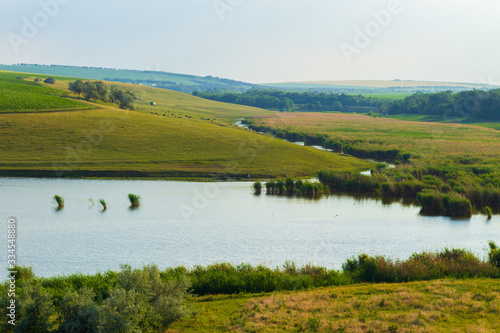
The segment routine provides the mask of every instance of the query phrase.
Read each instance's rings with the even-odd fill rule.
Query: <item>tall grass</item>
[[[99,201],[103,208],[103,212],[105,210],[107,210],[107,205],[105,200],[104,199],[100,199]]]
[[[64,201],[63,197],[59,196],[60,195],[56,195],[55,194],[54,199],[58,205],[58,208],[60,208],[64,207]]]
[[[253,184],[254,192],[256,194],[261,194],[262,188],[262,183],[258,181]]]
[[[128,197],[132,207],[138,207],[140,204],[141,197],[138,195],[133,194],[129,194]]]
[[[266,182],[266,193],[272,195],[286,195],[291,196],[295,195],[300,196],[306,196],[311,197],[318,196],[330,193],[330,188],[322,183],[313,183],[309,181],[304,181],[300,179],[294,179],[290,177],[285,178],[287,179],[281,179],[273,180]]]

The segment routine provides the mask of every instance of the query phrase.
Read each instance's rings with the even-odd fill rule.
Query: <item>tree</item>
[[[68,86],[70,91],[78,95],[78,98],[80,98],[80,96],[83,92],[84,85],[83,81],[79,80],[72,82],[70,82]]]
[[[55,84],[56,80],[52,77],[50,77],[46,79],[45,78],[44,83],[49,84]]]
[[[93,83],[96,90],[96,94],[100,100],[105,101],[106,101],[108,94],[108,89],[106,85],[101,81],[97,81]]]
[[[333,110],[336,111],[342,111],[342,109],[343,107],[341,102],[337,101],[335,101],[332,106]]]
[[[82,93],[85,100],[90,101],[88,100],[94,99],[96,102],[99,95],[97,94],[97,90],[95,84],[88,81],[87,81],[83,83],[83,89]]]

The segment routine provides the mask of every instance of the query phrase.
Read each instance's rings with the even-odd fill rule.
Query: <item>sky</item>
[[[205,76],[209,75],[256,83],[299,81],[359,80],[388,80],[397,79],[500,84],[500,19],[500,0],[245,0],[22,0],[0,0],[0,64],[27,63],[73,65],[161,71]]]

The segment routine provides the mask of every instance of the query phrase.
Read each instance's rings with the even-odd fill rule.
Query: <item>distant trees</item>
[[[199,97],[229,103],[251,106],[268,109],[288,109],[319,110],[331,110],[340,111],[345,107],[359,106],[360,107],[376,107],[380,100],[375,98],[367,97],[360,95],[353,95],[330,93],[300,92],[284,90],[264,89],[251,89],[243,93],[214,93],[195,91],[192,94]]]
[[[500,120],[500,89],[488,90],[490,91],[478,90],[472,90],[455,93],[450,91],[434,93],[416,93],[401,100],[393,101],[382,107],[379,106],[379,112],[392,115],[397,114],[407,114],[436,115],[448,118],[454,117],[463,118],[475,117],[490,120]]]
[[[43,82],[47,84],[55,84],[56,80],[52,77],[48,77],[50,78],[45,79]]]
[[[136,97],[132,92],[120,90],[116,85],[112,85],[109,89],[104,82],[100,81],[93,81],[95,82],[78,80],[69,83],[68,87],[71,92],[78,95],[79,99],[81,94],[86,101],[94,100],[108,101],[118,104],[121,109],[133,109],[133,102]]]

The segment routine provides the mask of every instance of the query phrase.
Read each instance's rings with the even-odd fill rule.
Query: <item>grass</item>
[[[167,332],[303,332],[490,332],[497,330],[497,319],[500,314],[500,280],[477,279],[463,281],[449,280],[439,280],[428,282],[417,282],[402,284],[370,284],[322,288],[310,291],[292,292],[284,292],[260,295],[226,296],[209,296],[193,298],[191,305],[197,314],[173,324]]]
[[[56,196],[55,194],[54,199],[58,205],[59,208],[64,207],[64,200],[61,196],[57,195]]]
[[[60,96],[66,93],[61,90],[50,88],[43,84],[33,82],[33,80],[28,81],[26,76],[20,76],[14,73],[10,73],[0,72],[0,113],[13,112],[29,112],[54,111],[78,109],[86,109],[91,107],[91,106]],[[17,79],[19,77],[24,79]]]
[[[103,208],[103,211],[107,210],[107,204],[105,200],[104,199],[100,199],[99,201]]]
[[[490,129],[461,124],[430,123],[397,120],[385,118],[374,118],[362,115],[346,114],[295,113],[269,115],[258,118],[249,118],[252,128],[270,131],[278,136],[292,140],[300,139],[308,144],[319,144],[338,151],[360,157],[381,159],[401,163],[395,168],[388,168],[374,172],[371,177],[352,176],[337,174],[334,178],[352,178],[357,182],[355,190],[360,192],[366,184],[369,188],[369,192],[377,192],[389,195],[403,196],[409,194],[414,197],[417,193],[426,188],[438,190],[444,194],[453,191],[467,198],[478,212],[486,205],[494,209],[500,209],[500,132]],[[327,183],[332,190],[339,182]]]
[[[140,205],[141,196],[133,194],[129,194],[128,197],[132,207],[136,207]]]
[[[138,107],[137,111],[123,111],[107,103],[89,104],[99,108],[69,112],[0,114],[0,137],[2,141],[1,149],[0,176],[88,177],[111,177],[150,178],[163,177],[189,179],[200,178],[245,178],[249,173],[253,179],[288,176],[312,176],[320,169],[329,168],[341,170],[359,170],[368,169],[372,163],[345,156],[339,156],[307,147],[302,147],[230,125],[238,117],[269,113],[264,110],[209,101],[189,95],[165,90],[128,85],[123,85],[122,89],[134,90],[141,100],[135,102]],[[60,89],[73,80],[56,77],[56,88]],[[149,100],[156,100],[157,107],[149,106]]]

